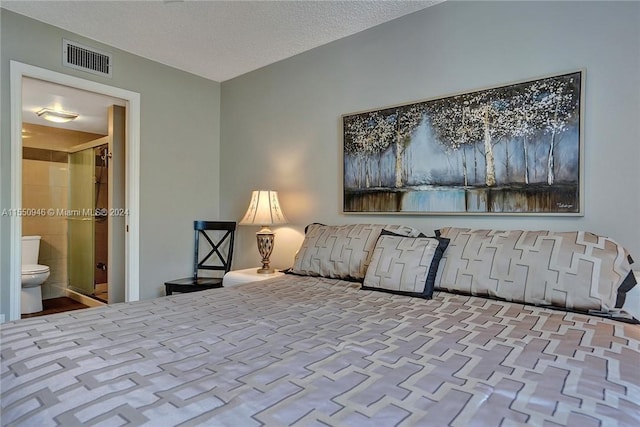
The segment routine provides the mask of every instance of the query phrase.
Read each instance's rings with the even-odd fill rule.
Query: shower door
[[[69,154],[69,178],[70,182],[68,220],[68,270],[69,288],[86,295],[92,295],[94,291],[94,282],[95,256],[94,252],[95,236],[95,220],[93,211],[95,199],[95,157],[93,147]]]
[[[125,240],[127,227],[126,220],[127,212],[125,197],[125,107],[115,106],[108,107],[108,135],[75,147],[77,150],[69,155],[69,179],[68,276],[70,289],[92,297],[106,303],[125,302]]]

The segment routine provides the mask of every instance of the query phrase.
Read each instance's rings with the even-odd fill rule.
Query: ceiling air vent
[[[97,50],[80,44],[75,42],[63,39],[63,65],[67,67],[88,72],[99,75],[108,77],[112,77],[112,55]]]

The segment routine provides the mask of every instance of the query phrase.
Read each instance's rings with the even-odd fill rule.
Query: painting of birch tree
[[[497,213],[558,214],[581,215],[581,104],[582,72],[571,73],[394,107],[343,116],[343,158],[344,212],[464,213],[477,214]]]

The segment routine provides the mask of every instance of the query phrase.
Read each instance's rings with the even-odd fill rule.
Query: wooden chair
[[[199,270],[209,270],[220,271],[224,274],[230,271],[233,256],[234,240],[236,226],[236,222],[230,221],[194,221],[195,242],[194,249],[194,255],[193,276],[186,278],[173,280],[165,282],[165,287],[166,295],[172,295],[173,291],[182,293],[199,291],[207,289],[222,287],[222,277],[203,277],[199,275]],[[199,256],[201,236],[204,238],[211,248],[207,255],[201,258]]]

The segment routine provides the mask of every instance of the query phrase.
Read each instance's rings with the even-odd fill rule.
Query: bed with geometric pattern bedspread
[[[255,283],[28,319],[2,324],[1,401],[3,426],[149,425],[154,426],[317,426],[634,426],[640,426],[640,327],[604,318],[471,296],[436,292],[431,300],[358,289],[361,284],[335,279],[287,275]]]

